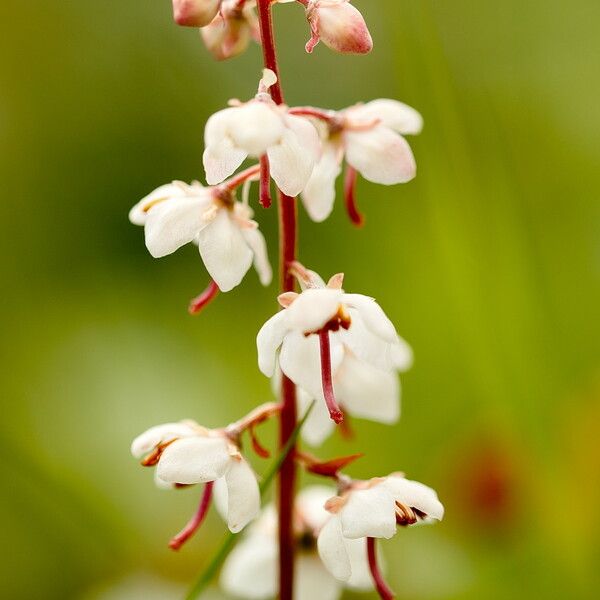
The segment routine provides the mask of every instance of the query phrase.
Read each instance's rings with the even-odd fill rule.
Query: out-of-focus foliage
[[[384,546],[390,579],[401,598],[593,598],[598,588],[600,459],[599,244],[600,81],[598,70],[600,5],[596,0],[475,2],[463,0],[359,0],[376,44],[369,57],[340,57],[320,46],[311,57],[302,50],[308,33],[300,5],[276,6],[283,78],[289,103],[340,107],[377,97],[397,97],[421,109],[427,123],[423,135],[412,141],[420,171],[414,183],[389,189],[361,182],[358,199],[368,218],[364,231],[353,230],[340,207],[323,226],[301,219],[302,261],[326,276],[344,269],[347,289],[375,295],[416,350],[416,365],[403,379],[404,408],[401,424],[394,429],[355,421],[356,441],[330,440],[322,451],[323,457],[365,449],[367,456],[350,469],[359,477],[400,470],[437,488],[448,509],[443,525],[404,531]],[[176,556],[165,545],[196,507],[197,491],[160,492],[127,452],[131,438],[151,424],[190,416],[215,427],[270,398],[269,385],[255,367],[254,333],[274,309],[275,288],[261,289],[253,275],[195,319],[186,315],[186,301],[205,286],[208,278],[192,247],[157,262],[144,249],[141,231],[126,222],[129,206],[156,186],[170,180],[200,178],[204,120],[231,97],[250,97],[261,69],[258,47],[230,63],[216,64],[207,55],[196,32],[172,25],[168,0],[104,0],[100,2],[33,1],[0,3],[0,144],[2,324],[0,547],[0,597],[18,599],[129,598],[156,576],[167,589],[192,580],[217,545],[224,525],[212,514],[201,534]],[[276,260],[275,211],[257,211]]]

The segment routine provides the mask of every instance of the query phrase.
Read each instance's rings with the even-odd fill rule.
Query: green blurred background
[[[394,96],[418,108],[425,116],[426,131],[411,142],[419,164],[419,177],[409,185],[387,188],[360,182],[358,202],[368,217],[365,230],[354,230],[338,202],[334,216],[320,226],[301,217],[301,260],[325,276],[345,270],[347,289],[376,296],[416,352],[415,367],[404,376],[403,418],[396,428],[355,421],[356,441],[330,440],[320,452],[324,457],[364,449],[368,455],[350,469],[358,477],[400,470],[437,488],[448,510],[442,526],[404,531],[384,545],[390,579],[400,598],[593,598],[599,586],[600,406],[600,262],[598,193],[600,189],[600,4],[596,1],[357,0],[376,42],[369,57],[339,57],[320,45],[311,57],[302,50],[309,32],[299,5],[275,8],[283,80],[289,103],[341,108],[360,100]],[[224,65],[212,62],[195,32],[172,25],[169,0],[35,1],[0,4],[0,185],[5,212],[1,222],[2,323],[0,545],[0,597],[15,599],[114,598],[172,598],[200,571],[224,532],[222,522],[213,514],[201,533],[177,555],[165,546],[196,506],[198,491],[160,492],[128,452],[131,438],[152,424],[188,417],[217,427],[270,397],[269,385],[256,368],[254,335],[273,310],[276,288],[261,289],[254,274],[195,319],[186,314],[186,304],[209,280],[192,246],[157,262],[144,249],[142,231],[127,222],[128,207],[156,186],[174,179],[200,179],[204,121],[230,98],[252,95],[261,69],[259,47]],[[274,210],[257,212],[276,261],[276,217]]]

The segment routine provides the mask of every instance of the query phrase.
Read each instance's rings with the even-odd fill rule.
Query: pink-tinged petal
[[[330,48],[338,52],[348,54],[366,54],[372,50],[373,44],[371,36],[361,13],[346,0],[311,0],[307,8],[307,17],[314,35]],[[316,40],[312,45],[316,44]]]
[[[335,182],[341,171],[341,154],[337,146],[330,143],[323,144],[323,149],[321,157],[313,169],[310,179],[302,192],[302,201],[305,208],[311,219],[316,222],[323,222],[331,213],[333,208],[335,197]]]
[[[390,128],[402,135],[415,135],[421,133],[423,126],[423,119],[419,112],[413,108],[401,102],[391,99],[377,99],[362,105],[350,108],[346,112],[347,117],[351,119],[366,122],[378,120],[385,126]]]
[[[328,571],[337,579],[343,581],[347,581],[351,576],[351,566],[350,561],[342,533],[341,523],[339,517],[334,515],[327,522],[322,529],[318,537],[317,543],[318,551],[320,557]]]
[[[371,332],[384,340],[392,343],[396,342],[398,336],[395,328],[393,324],[379,305],[373,298],[359,294],[344,294],[343,298],[343,302],[349,306],[356,309],[361,316],[365,325]]]
[[[321,445],[333,432],[335,428],[335,424],[330,417],[326,404],[322,401],[316,401],[301,431],[302,439],[308,444],[315,447]],[[299,387],[297,393],[297,402],[299,414],[303,414],[308,408],[313,401],[310,395]]]
[[[252,264],[253,254],[239,228],[232,220],[226,209],[220,209],[213,221],[200,232],[197,238],[200,255],[209,273],[221,291],[225,292],[229,291],[239,284]]]
[[[258,365],[261,372],[268,377],[272,377],[275,371],[277,351],[282,344],[284,337],[289,329],[286,311],[280,311],[268,320],[262,327],[258,333],[257,337]]]
[[[303,333],[311,332],[315,332],[323,328],[327,322],[331,320],[338,312],[343,295],[343,291],[327,288],[319,289],[308,289],[302,292],[287,310],[289,323],[291,327]]]
[[[167,423],[152,427],[134,439],[131,445],[131,452],[134,457],[141,458],[162,444],[177,439],[197,435],[198,432],[192,425],[185,422],[176,422],[172,423]]]
[[[232,459],[231,465],[224,478],[227,485],[227,521],[229,529],[234,533],[238,533],[251,521],[257,516],[260,510],[260,495],[259,488],[255,473],[244,459]]]
[[[439,500],[436,492],[431,488],[419,482],[413,481],[406,479],[400,475],[390,475],[382,485],[387,488],[396,500],[409,507],[417,509],[427,515],[428,519],[440,521],[443,517],[444,513],[444,508],[442,504]]]
[[[253,600],[269,600],[277,595],[277,559],[278,553],[276,535],[249,535],[235,546],[225,561],[220,577],[220,584],[224,591],[231,596]]]
[[[179,25],[193,27],[203,27],[210,23],[217,14],[221,0],[173,0],[173,17],[175,22]]]
[[[338,600],[342,593],[342,586],[326,569],[323,564],[316,555],[299,553],[296,565],[296,574],[294,584],[294,599],[299,600]]]
[[[157,468],[157,475],[164,481],[172,483],[188,484],[203,483],[216,480],[225,475],[230,465],[231,459],[228,450],[227,441],[223,438],[198,437],[180,439],[167,446],[161,456]]]
[[[170,254],[182,246],[193,241],[201,230],[206,226],[205,214],[212,201],[209,193],[205,193],[196,197],[184,197],[167,199],[154,207],[148,214],[145,226],[145,241],[147,249],[154,258],[159,258]]]
[[[382,125],[378,125],[370,129],[363,131],[348,131],[344,134],[346,145],[346,161],[353,167],[366,179],[373,182],[388,185],[408,182],[416,176],[416,164],[411,148],[404,138],[392,130]]]
[[[258,229],[247,228],[241,230],[243,237],[253,253],[253,264],[262,285],[266,286],[270,285],[272,278],[272,269],[269,261],[265,239],[263,235]]]
[[[362,418],[386,424],[393,424],[397,422],[400,416],[400,389],[398,377],[394,371],[383,371],[353,357],[347,353],[337,372],[334,383],[337,397],[346,412],[354,417]]]
[[[281,191],[288,196],[296,196],[304,189],[310,178],[315,164],[318,159],[320,150],[320,144],[316,128],[304,118],[287,115],[286,120],[287,128],[281,138],[279,143],[270,147],[267,152],[270,168],[271,176]]]
[[[244,52],[247,48],[252,37],[252,31],[251,26],[244,18],[234,17],[223,18],[221,15],[217,15],[213,21],[207,26],[200,29],[200,33],[206,47],[216,60],[225,60],[236,56]]]
[[[354,539],[369,537],[390,539],[396,532],[396,510],[395,499],[391,492],[385,486],[378,484],[370,488],[352,491],[339,514],[342,533],[345,538]]]

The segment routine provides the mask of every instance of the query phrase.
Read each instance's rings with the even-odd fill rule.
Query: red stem
[[[218,286],[212,279],[210,283],[207,287],[203,292],[193,299],[190,302],[188,309],[189,314],[194,315],[198,313],[214,299],[220,291]]]
[[[346,169],[344,184],[344,196],[347,213],[351,221],[355,226],[360,227],[364,225],[364,217],[359,211],[356,202],[355,190],[357,177],[357,171],[352,167],[348,165]]]
[[[272,201],[270,191],[270,175],[269,160],[266,154],[260,158],[260,173],[259,196],[259,201],[263,208],[270,208]]]
[[[369,537],[367,540],[367,552],[370,571],[377,591],[382,600],[391,600],[395,598],[395,595],[384,579],[379,569],[376,554],[376,542],[375,538]]]
[[[256,175],[260,172],[260,165],[255,165],[235,175],[221,184],[223,186],[229,191],[233,191],[242,184]]]
[[[208,512],[212,497],[212,493],[214,482],[207,482],[205,486],[203,494],[197,511],[190,520],[181,532],[171,539],[169,543],[169,547],[174,550],[178,550],[197,530],[201,525]]]
[[[331,418],[337,425],[343,421],[344,416],[337,403],[334,392],[332,377],[329,331],[324,329],[319,332],[321,366],[322,384],[325,401]]]
[[[294,457],[296,448],[292,448],[281,466],[278,481],[278,532],[279,554],[279,600],[292,600],[294,583],[294,552],[295,546],[292,526],[296,473]],[[297,232],[297,213],[296,200],[280,192],[278,198],[280,239],[280,272],[282,292],[295,291],[295,279],[289,271],[289,266],[296,258]],[[269,88],[274,103],[280,104],[284,102],[276,54],[271,12],[271,0],[257,0],[257,7],[265,68],[271,69],[277,77],[277,82]],[[296,404],[296,386],[290,379],[282,374],[279,446],[283,448],[294,431],[297,423]]]

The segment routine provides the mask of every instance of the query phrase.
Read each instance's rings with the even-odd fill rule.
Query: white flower
[[[320,147],[318,135],[314,126],[307,119],[289,114],[286,106],[277,106],[266,91],[276,82],[275,74],[266,69],[258,93],[255,98],[245,103],[222,110],[212,115],[207,122],[205,130],[205,149],[203,158],[208,184],[217,184],[233,173],[247,157],[261,158],[266,155],[269,163],[271,176],[281,191],[288,196],[296,196],[305,186],[319,157]]]
[[[346,581],[353,576],[353,568],[348,545],[364,538],[390,538],[395,535],[398,525],[410,525],[420,522],[440,521],[443,517],[444,509],[434,490],[418,482],[408,480],[398,473],[387,477],[360,482],[353,482],[346,492],[329,500],[326,506],[332,515],[320,532],[318,540],[318,552],[328,570],[339,580]]]
[[[309,273],[314,286],[298,294],[289,293],[281,296],[280,301],[286,308],[275,315],[264,324],[257,336],[258,358],[259,368],[264,374],[272,378],[277,367],[309,396],[327,402],[328,398],[324,384],[327,365],[323,364],[322,333],[329,336],[331,377],[337,403],[352,415],[385,423],[395,423],[399,417],[399,400],[400,390],[396,372],[409,368],[412,361],[412,350],[397,334],[394,326],[374,299],[358,294],[346,294],[341,288],[342,275],[334,276],[326,286],[314,273]],[[322,441],[331,430],[324,425],[325,413],[321,407],[316,407],[310,417],[315,427],[309,438],[314,442]],[[329,413],[334,417],[328,402]],[[309,422],[304,430],[309,431]]]
[[[365,104],[360,104],[338,112],[322,113],[327,124],[319,127],[322,137],[322,157],[315,167],[308,183],[301,194],[306,209],[312,219],[318,222],[323,221],[331,213],[335,197],[335,181],[341,171],[341,165],[344,157],[349,166],[371,182],[389,185],[408,182],[416,176],[416,164],[411,148],[403,136],[419,134],[423,125],[422,117],[417,111],[403,103],[389,99],[378,99]]]
[[[268,285],[273,277],[267,254],[265,241],[256,222],[252,220],[252,210],[245,204],[234,200],[232,193],[225,188],[203,187],[196,181],[191,186],[179,181],[157,188],[132,208],[128,216],[133,224],[144,225],[146,246],[153,257],[158,258],[169,254],[186,244],[192,242],[198,245],[200,255],[210,275],[222,291],[228,291],[237,286],[253,263],[263,285]]]
[[[168,486],[215,482],[215,494],[218,508],[233,533],[238,532],[257,515],[260,509],[260,496],[259,487],[254,472],[242,455],[236,442],[222,430],[208,430],[189,420],[176,423],[169,423],[153,427],[136,438],[132,443],[131,452],[136,458],[143,458],[142,464],[146,466],[157,466],[156,474],[157,482],[161,487]]]
[[[320,560],[316,551],[316,540],[319,532],[330,516],[323,506],[332,493],[332,489],[321,486],[313,486],[303,489],[296,498],[294,521],[294,535],[296,542],[296,572],[294,596],[297,600],[337,600],[341,595],[344,587],[363,590],[372,588],[367,559],[364,540],[350,542],[350,556],[354,576],[342,584],[329,574]],[[220,583],[225,592],[233,596],[250,600],[265,600],[277,596],[277,515],[274,506],[270,505],[264,509],[260,516],[248,529],[244,537],[227,558],[222,571]]]
[[[347,0],[309,0],[306,7],[306,15],[311,28],[311,38],[306,45],[306,51],[310,53],[321,40],[331,49],[344,54],[366,54],[372,50],[373,44],[371,36],[361,13]]]
[[[200,33],[207,48],[217,60],[224,60],[238,55],[247,49],[251,38],[260,39],[258,21],[254,9],[254,2],[248,0],[241,6],[238,0],[223,0],[220,11],[208,25],[201,28]]]
[[[176,23],[183,26],[198,27],[202,27],[209,24],[218,13],[221,2],[221,0],[173,0],[173,17]]]

